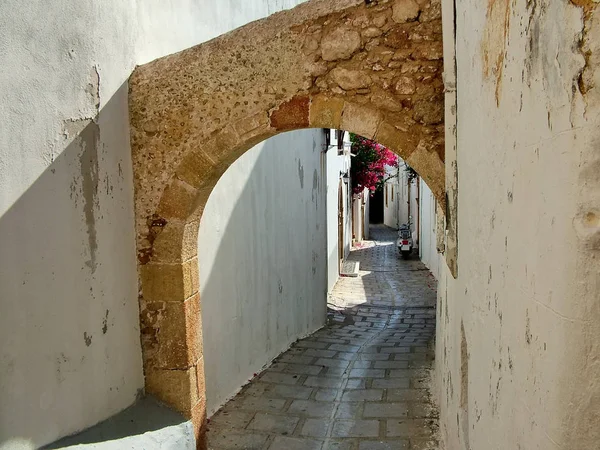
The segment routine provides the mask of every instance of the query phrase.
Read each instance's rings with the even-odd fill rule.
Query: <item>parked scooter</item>
[[[401,225],[398,233],[399,237],[397,241],[397,246],[399,251],[404,259],[408,259],[412,253],[413,245],[413,241],[411,233],[411,217],[409,217],[409,222]]]

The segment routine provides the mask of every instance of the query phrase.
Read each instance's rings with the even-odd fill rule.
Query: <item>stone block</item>
[[[358,51],[361,45],[361,38],[359,33],[355,30],[346,26],[339,26],[334,28],[322,38],[321,45],[321,51],[323,60],[327,61],[331,61],[349,59],[352,55]]]
[[[374,137],[381,119],[381,115],[377,110],[349,103],[346,103],[341,120],[340,128],[347,131],[358,134],[362,136],[370,139]]]
[[[152,263],[140,266],[140,274],[142,285],[142,295],[145,302],[182,302],[198,291],[198,273],[197,258],[193,258],[183,263]]]
[[[380,389],[355,389],[351,390],[347,388],[344,392],[342,399],[344,401],[380,401],[383,396],[383,391]]]
[[[199,401],[204,401],[197,394],[197,388],[196,371],[194,367],[182,370],[156,369],[146,368],[145,372],[146,386],[145,384],[146,392],[156,397],[161,401],[172,407],[189,418],[192,413],[192,406],[197,406]]]
[[[293,437],[283,436],[276,436],[269,448],[269,450],[321,450],[322,442],[318,440],[306,439],[302,439]]]
[[[153,302],[145,303],[141,313],[142,334],[146,337],[155,340],[154,344],[145,349],[146,364],[156,368],[171,369],[184,369],[193,365],[198,361],[202,353],[201,324],[201,318],[199,302],[199,297],[195,295],[184,302]]]
[[[206,183],[215,167],[213,160],[208,157],[201,149],[193,149],[185,156],[179,165],[176,174],[177,178],[194,187],[199,187]]]
[[[374,437],[379,436],[379,421],[375,420],[335,420],[332,433],[332,437]]]
[[[270,119],[271,127],[279,131],[308,128],[309,124],[309,115],[310,101],[308,96],[297,96],[288,101],[283,103],[276,109],[271,112]]]
[[[420,10],[418,3],[414,0],[397,0],[392,7],[392,20],[397,23],[404,23],[410,21],[417,20]]]
[[[165,218],[168,222],[172,219],[186,220],[191,215],[197,192],[194,187],[180,180],[175,178],[169,184],[166,188],[162,196],[158,207],[157,214],[161,217]]]
[[[336,67],[330,71],[330,77],[338,86],[345,90],[352,90],[366,88],[372,84],[372,78],[365,72],[358,70],[350,70],[340,67]]]
[[[294,414],[312,417],[329,417],[331,414],[334,406],[334,402],[322,402],[311,400],[294,400],[290,406],[288,410],[289,413]]]
[[[329,420],[320,418],[318,419],[307,419],[304,424],[300,433],[304,436],[315,437],[325,437],[326,435],[329,423]]]
[[[247,427],[248,430],[255,430],[265,432],[272,434],[283,434],[281,433],[292,434],[296,426],[300,419],[298,417],[279,415],[264,413],[257,413],[254,418]]]
[[[391,402],[385,403],[377,403],[367,402],[364,407],[363,418],[384,418],[407,417],[410,408],[404,403]]]
[[[190,223],[179,221],[167,223],[156,237],[153,243],[152,248],[153,253],[152,262],[178,263],[191,259],[197,255],[199,222],[195,221]]]
[[[335,97],[330,97],[323,95],[316,95],[311,98],[310,111],[310,126],[315,127],[330,128],[339,129],[341,117],[344,106],[344,102],[342,99]]]

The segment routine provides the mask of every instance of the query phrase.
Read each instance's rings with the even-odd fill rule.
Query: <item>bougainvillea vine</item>
[[[352,190],[354,194],[360,193],[366,188],[372,194],[383,185],[386,180],[386,173],[385,166],[397,166],[398,162],[397,156],[387,148],[380,144],[372,140],[354,134],[350,134],[351,147],[353,156],[351,166],[351,170]]]

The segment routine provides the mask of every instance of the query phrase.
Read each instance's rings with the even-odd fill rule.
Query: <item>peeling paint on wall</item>
[[[499,107],[502,88],[502,80],[504,65],[508,42],[508,32],[510,25],[510,0],[488,0],[488,4],[486,18],[486,26],[482,43],[483,68],[485,78],[494,78],[496,103]]]

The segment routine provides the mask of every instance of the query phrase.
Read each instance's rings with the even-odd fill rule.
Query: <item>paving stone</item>
[[[276,383],[287,384],[294,385],[298,383],[298,375],[290,374],[286,374],[277,372],[267,371],[261,375],[259,379],[263,382]]]
[[[349,380],[348,378],[345,388],[348,389],[365,389],[366,387],[366,379],[358,378],[350,378]]]
[[[275,397],[297,399],[308,399],[312,393],[314,389],[308,387],[287,385],[270,385],[268,389],[265,391],[264,395],[271,397]]]
[[[326,436],[329,424],[329,420],[322,418],[316,419],[310,418],[305,421],[300,434],[307,436],[320,438]]]
[[[388,389],[387,394],[387,401],[405,401],[407,402],[411,401],[426,401],[427,397],[426,391],[421,389]]]
[[[286,363],[286,365],[283,369],[283,372],[302,375],[318,375],[323,369],[323,367],[318,365],[312,365],[294,364]]]
[[[324,377],[308,377],[304,383],[305,386],[315,387],[334,388],[338,388],[341,386],[342,380],[338,378]]]
[[[216,415],[210,423],[211,428],[227,427],[232,428],[245,428],[252,419],[255,413],[253,412],[248,412],[240,411],[234,410],[236,411],[225,411],[221,414]]]
[[[300,355],[294,354],[290,354],[286,353],[279,358],[279,361],[284,362],[288,362],[298,364],[311,364],[315,358],[311,356]]]
[[[354,353],[342,352],[338,352],[336,356],[334,357],[337,359],[346,360],[348,361],[353,359],[355,355]]]
[[[391,355],[389,354],[373,353],[363,353],[359,354],[359,360],[380,361],[385,361],[390,360]]]
[[[385,389],[396,388],[410,388],[410,380],[405,378],[391,378],[389,379],[374,379],[372,386],[374,388],[381,388]]]
[[[374,364],[374,368],[377,369],[407,369],[408,367],[408,361],[375,361]]]
[[[288,409],[289,413],[308,416],[313,417],[330,417],[332,413],[334,407],[334,403],[330,402],[324,402],[309,400],[294,400]]]
[[[337,352],[332,350],[307,349],[304,353],[304,356],[308,356],[322,358],[331,358],[335,356]]]
[[[285,399],[273,399],[262,397],[250,397],[243,398],[238,404],[236,401],[236,406],[244,410],[249,411],[278,411],[284,408],[285,403]]]
[[[332,431],[332,435],[335,437],[374,437],[379,435],[379,421],[375,420],[335,420]]]
[[[364,407],[363,418],[399,418],[408,416],[409,408],[406,403],[389,402],[381,403],[377,403],[367,402]]]
[[[322,447],[322,441],[283,436],[277,436],[269,447],[269,450],[320,450]]]
[[[387,421],[387,436],[392,437],[396,437],[413,438],[417,437],[422,438],[424,437],[431,438],[433,434],[431,427],[432,420],[428,419],[408,419],[398,420],[394,419]]]
[[[336,389],[321,388],[323,389],[318,389],[315,396],[315,400],[320,401],[334,401],[339,391]]]
[[[387,441],[376,441],[364,440],[359,443],[359,450],[408,450],[410,445],[408,440],[404,440],[400,441],[399,440]]]
[[[215,434],[209,432],[208,437],[211,448],[227,450],[263,450],[268,437],[267,435],[256,434],[252,433],[232,433],[228,431]]]
[[[352,364],[352,368],[361,369],[368,369],[372,367],[372,361],[357,360],[359,361],[354,361]]]
[[[338,368],[344,369],[348,367],[350,363],[348,361],[333,359],[323,358],[319,358],[315,363],[316,366],[322,365],[322,366]]]
[[[358,450],[358,441],[355,439],[348,439],[338,440],[332,439],[324,442],[322,450]]]
[[[349,419],[361,417],[364,405],[364,402],[343,402],[339,404],[335,413],[335,418],[340,419]]]
[[[345,375],[348,371],[348,369],[344,369],[332,367],[324,369],[323,375],[330,377],[335,377],[340,378]]]
[[[257,413],[253,420],[250,423],[247,428],[250,430],[254,430],[266,432],[273,434],[279,434],[283,433],[288,434],[292,434],[296,426],[300,419],[297,417],[286,415],[278,415],[263,413]]]
[[[358,351],[360,347],[356,345],[337,344],[333,344],[331,345],[330,345],[329,349],[344,352],[354,352]]]
[[[305,341],[299,341],[294,345],[298,348],[308,348],[319,349],[323,349],[327,348],[330,344],[317,341],[307,340],[303,340]]]
[[[385,370],[377,369],[351,369],[349,376],[355,378],[376,378],[374,377],[383,378],[385,375]]]
[[[383,394],[383,390],[379,389],[356,389],[352,390],[346,389],[343,394],[342,399],[344,401],[381,401]]]

